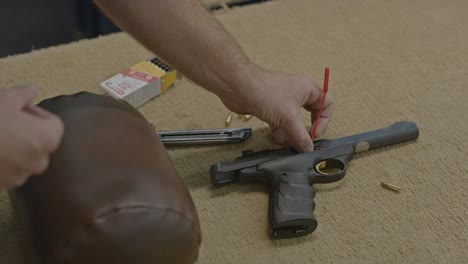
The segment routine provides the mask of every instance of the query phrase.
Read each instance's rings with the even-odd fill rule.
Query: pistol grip
[[[317,226],[317,222],[313,214],[315,204],[313,200],[315,192],[309,182],[309,178],[305,175],[300,173],[284,172],[272,172],[270,187],[269,210],[272,238],[288,238],[306,235],[314,231]]]

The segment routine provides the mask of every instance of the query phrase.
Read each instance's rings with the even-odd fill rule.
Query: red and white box
[[[175,83],[177,73],[173,68],[156,58],[155,59],[142,61],[138,63],[118,74],[100,83],[100,87],[104,92],[117,99],[124,100],[136,108],[162,93]]]
[[[123,100],[128,102],[135,108],[143,104],[161,93],[161,83],[158,78],[141,72],[137,72],[133,74],[128,74],[129,70],[123,72],[114,76],[100,84],[102,89],[114,98]]]

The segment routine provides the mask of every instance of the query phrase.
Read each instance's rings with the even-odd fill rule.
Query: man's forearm
[[[232,93],[239,93],[243,85],[244,74],[249,74],[253,66],[236,41],[224,28],[201,4],[198,0],[94,0],[113,20],[117,24],[153,52],[176,68],[191,80],[218,95],[223,94],[228,96]]]

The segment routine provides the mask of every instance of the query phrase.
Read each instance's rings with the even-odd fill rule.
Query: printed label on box
[[[111,78],[101,83],[102,87],[108,92],[120,98],[124,98],[124,97],[145,86],[150,82],[157,80],[157,78],[153,76],[142,73],[138,76],[133,76],[131,77],[127,75],[122,74],[118,74]],[[143,81],[146,79],[148,81]]]

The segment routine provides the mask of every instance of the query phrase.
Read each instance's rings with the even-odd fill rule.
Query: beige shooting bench
[[[199,214],[203,233],[198,263],[465,263],[468,259],[468,116],[468,50],[467,17],[468,1],[414,1],[278,0],[216,12],[216,16],[239,41],[253,61],[268,68],[311,76],[321,84],[325,65],[331,68],[330,91],[336,101],[334,116],[325,137],[335,138],[388,126],[398,121],[415,121],[421,130],[417,141],[357,155],[351,161],[346,177],[339,183],[317,187],[315,215],[319,224],[317,230],[309,235],[294,239],[272,240],[269,234],[267,186],[232,184],[216,190],[210,184],[209,167],[216,162],[233,160],[245,149],[259,150],[276,147],[269,141],[267,125],[255,118],[247,122],[234,118],[231,127],[249,126],[254,129],[253,137],[241,145],[179,148],[168,149],[176,168],[188,187]],[[84,90],[97,93],[99,82],[152,55],[125,33],[121,33],[0,59],[0,87],[10,87],[26,83],[34,83],[41,88],[37,100],[62,94],[69,94]],[[138,109],[161,130],[222,127],[228,112],[217,97],[183,79],[167,92]],[[17,263],[19,251],[17,245],[19,230],[6,193],[0,193],[0,263]],[[380,187],[381,180],[402,186],[401,193],[396,193]],[[304,122],[310,118],[304,112]]]

